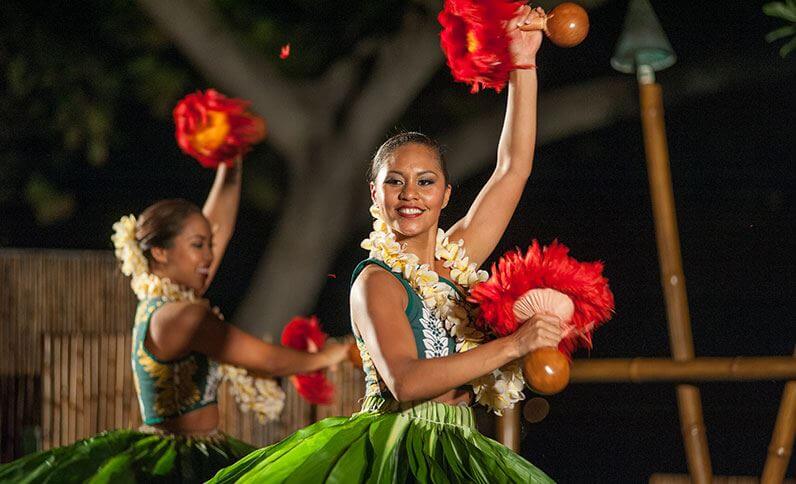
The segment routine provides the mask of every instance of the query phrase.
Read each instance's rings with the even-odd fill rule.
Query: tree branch
[[[540,90],[537,147],[608,126],[617,121],[638,115],[637,90],[633,76],[617,75],[583,82],[549,91]],[[770,77],[787,69],[793,70],[792,66],[773,65],[763,56],[745,56],[743,61],[738,58],[720,59],[716,61],[676,67],[661,74],[666,104],[671,106],[702,96],[712,94],[739,84],[766,76]],[[501,106],[440,137],[440,141],[448,148],[449,169],[453,180],[462,180],[482,169],[486,160],[494,160],[505,108]]]
[[[295,165],[306,159],[305,153],[307,133],[314,129],[312,116],[308,109],[300,103],[296,88],[288,83],[279,72],[261,58],[242,48],[231,33],[217,19],[217,15],[206,0],[138,0],[139,5],[169,36],[192,63],[209,80],[220,86],[226,91],[251,100],[255,111],[267,119],[269,126],[269,142],[284,155],[288,163]]]
[[[353,94],[352,92],[356,87],[356,80],[363,62],[368,58],[373,56],[379,45],[378,40],[371,38],[365,38],[358,43],[351,54],[335,62],[327,69],[319,80],[309,83],[303,90],[305,97],[311,100],[316,112],[321,113],[328,113],[327,117],[331,120],[340,108],[342,103]]]
[[[308,310],[312,305],[324,281],[323,277],[351,226],[351,214],[358,201],[352,196],[363,179],[365,161],[370,153],[378,144],[388,124],[398,118],[436,71],[442,59],[437,36],[438,26],[435,19],[409,14],[405,19],[405,25],[394,37],[380,44],[372,73],[364,87],[353,101],[339,132],[326,131],[331,126],[321,121],[322,133],[312,145],[307,172],[298,171],[286,201],[286,210],[264,257],[257,269],[248,294],[234,317],[237,322],[250,330],[276,334],[291,316]],[[341,82],[345,82],[345,64],[341,68]]]
[[[372,76],[353,104],[347,116],[344,137],[351,145],[355,153],[367,153],[374,150],[389,123],[394,122],[406,109],[437,70],[442,62],[443,58],[439,45],[439,26],[434,16],[421,16],[410,12],[405,19],[405,25],[398,34],[384,43],[380,48]]]

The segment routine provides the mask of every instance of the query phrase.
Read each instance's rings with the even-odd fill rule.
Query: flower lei
[[[463,352],[475,348],[486,340],[486,336],[471,325],[467,307],[457,303],[455,289],[439,280],[439,275],[427,264],[420,264],[419,258],[414,254],[404,252],[405,247],[398,243],[382,217],[379,208],[374,205],[369,211],[374,218],[373,229],[368,238],[362,241],[361,247],[370,252],[370,256],[387,264],[393,272],[401,274],[410,284],[421,298],[424,304],[444,325],[450,336],[456,339],[456,352]],[[519,362],[512,362],[470,382],[473,387],[477,402],[487,407],[498,415],[523,399],[524,380]],[[488,280],[488,272],[477,269],[477,264],[469,261],[464,248],[464,241],[451,242],[439,228],[436,238],[435,258],[444,261],[444,267],[449,268],[451,279],[467,290],[473,285]]]
[[[162,298],[168,301],[188,301],[205,303],[209,306],[208,300],[197,297],[194,291],[174,283],[166,278],[161,278],[149,272],[148,262],[141,250],[135,237],[136,227],[136,218],[132,215],[123,217],[113,225],[114,233],[111,238],[114,244],[116,257],[121,263],[121,272],[127,276],[132,276],[131,287],[140,301],[149,298]],[[261,423],[278,420],[285,403],[285,393],[275,379],[265,378],[254,378],[244,369],[227,364],[218,366],[220,375],[231,384],[230,390],[243,413],[252,411]],[[215,306],[212,311],[223,321],[223,316]]]

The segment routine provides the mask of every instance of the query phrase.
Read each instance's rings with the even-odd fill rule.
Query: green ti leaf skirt
[[[222,433],[199,437],[189,437],[170,434],[149,433],[126,429],[105,432],[64,447],[60,447],[30,455],[0,466],[0,482],[29,483],[104,483],[115,484],[138,483],[199,483],[211,478],[219,469],[232,464],[255,448]]]
[[[325,419],[298,431],[282,441],[251,453],[233,465],[218,472],[211,483],[377,483],[542,483],[554,482],[529,462],[499,443],[480,434],[476,429],[472,409],[431,402],[402,404],[377,397],[367,397],[362,411],[350,417],[334,417]]]

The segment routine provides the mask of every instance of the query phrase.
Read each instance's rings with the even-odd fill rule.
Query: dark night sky
[[[678,64],[658,76],[667,100],[667,82],[684,66],[698,65],[723,56],[771,66],[768,72],[702,97],[665,105],[673,182],[696,351],[697,356],[790,355],[796,343],[793,272],[794,95],[794,55],[784,60],[762,38],[779,23],[761,14],[761,4],[750,2],[652,2],[678,56]],[[496,255],[536,238],[546,243],[558,237],[579,260],[603,259],[616,299],[616,317],[595,334],[593,352],[575,357],[669,356],[669,349],[639,119],[626,119],[610,126],[538,149],[533,173],[520,206]],[[686,472],[673,385],[618,385],[573,385],[563,393],[549,398],[551,414],[539,424],[524,424],[523,454],[560,482],[640,482],[656,472]],[[111,222],[121,213],[163,197],[177,195],[201,201],[211,179],[207,172],[196,176],[202,183],[182,184],[181,173],[193,162],[165,169],[155,166],[157,149],[174,149],[168,131],[151,139],[152,160],[130,160],[118,152],[107,172],[88,171],[74,181],[83,212],[80,223],[40,230],[12,207],[0,207],[2,245],[27,247],[105,248]],[[781,382],[751,383],[715,383],[700,385],[714,472],[720,475],[760,475],[783,386]],[[539,61],[541,90],[613,73],[608,62],[622,24],[626,3],[619,0],[593,12],[591,34],[584,47],[565,52],[547,46]],[[238,229],[211,295],[229,314],[234,312],[258,258],[274,220],[263,220],[259,212],[243,204]],[[348,282],[352,268],[366,254],[357,245],[369,230],[363,225],[338,257],[315,310],[333,334],[344,334],[348,324]],[[442,222],[446,226],[462,215],[491,171],[487,169],[454,187],[454,199]],[[168,183],[146,186],[137,170],[127,168],[132,162],[152,165]],[[407,119],[403,127],[437,130],[432,110]],[[449,74],[441,71],[431,85],[450,82]]]

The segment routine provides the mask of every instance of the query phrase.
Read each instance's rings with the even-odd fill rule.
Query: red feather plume
[[[281,345],[302,351],[308,351],[310,340],[318,350],[323,349],[327,336],[321,329],[317,317],[312,316],[308,318],[294,317],[285,327],[281,336]],[[334,392],[334,385],[326,379],[323,370],[313,372],[294,375],[291,380],[298,392],[304,399],[313,404],[326,405],[331,403]]]
[[[502,90],[508,80],[510,71],[515,67],[509,52],[509,38],[505,31],[505,23],[513,17],[524,2],[508,0],[445,0],[444,8],[437,18],[443,28],[440,36],[442,49],[445,54],[454,79],[471,85],[471,92],[475,93],[482,88],[491,88],[498,92]]]
[[[250,102],[235,98],[228,98],[214,89],[209,89],[204,92],[199,91],[189,94],[179,101],[173,111],[175,126],[175,135],[178,145],[183,152],[193,157],[205,168],[216,168],[222,163],[230,166],[235,157],[244,155],[250,150],[252,145],[262,141],[266,133],[265,120],[247,111]]]
[[[614,297],[608,285],[608,281],[602,274],[603,266],[602,262],[580,262],[569,256],[567,247],[555,241],[549,246],[543,247],[535,240],[524,255],[519,249],[504,254],[493,267],[490,279],[472,288],[469,299],[480,305],[480,317],[476,324],[500,337],[515,332],[522,322],[516,321],[513,310],[514,302],[529,290],[539,288],[548,288],[556,290],[568,296],[574,304],[574,313],[571,321],[572,331],[559,343],[559,350],[568,357],[578,346],[592,348],[591,336],[594,328],[611,318],[614,307]]]

